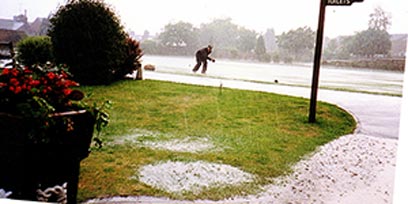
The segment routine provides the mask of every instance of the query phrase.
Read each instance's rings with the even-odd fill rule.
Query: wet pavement
[[[271,63],[261,63],[246,61],[232,61],[223,59],[219,59],[216,63],[210,63],[207,73],[207,77],[214,77],[226,79],[237,79],[243,81],[260,81],[270,83],[274,83],[276,79],[280,84],[300,86],[306,87],[310,86],[313,67],[312,63],[306,64],[290,64],[290,65]],[[356,69],[344,67],[338,67],[322,66],[320,70],[319,86],[328,89],[341,89],[352,90],[362,92],[369,92],[393,94],[399,95],[402,93],[403,81],[403,73],[398,72],[364,69]],[[143,56],[143,64],[154,64],[156,67],[156,71],[186,75],[191,73],[195,62],[195,58],[168,56],[148,56]]]

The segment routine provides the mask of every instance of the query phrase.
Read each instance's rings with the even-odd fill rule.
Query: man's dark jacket
[[[212,60],[209,56],[209,54],[212,52],[206,47],[204,48],[203,48],[197,51],[196,54],[197,61],[200,61],[205,62],[208,58],[208,60]]]

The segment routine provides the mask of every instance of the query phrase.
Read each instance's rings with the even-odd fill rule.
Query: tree
[[[255,49],[256,45],[256,39],[257,33],[254,31],[246,29],[241,27],[241,28],[238,29],[236,45],[236,48],[242,52],[247,53],[249,53]]]
[[[323,57],[325,60],[342,59],[349,59],[351,54],[351,50],[353,45],[353,36],[342,36],[334,39],[327,39],[325,40],[327,43],[323,51]]]
[[[287,57],[292,58],[297,61],[308,59],[306,60],[312,60],[312,50],[314,46],[315,38],[315,32],[309,27],[302,27],[295,30],[291,30],[287,32],[282,33],[278,38],[278,45],[284,55],[289,55],[283,58]]]
[[[375,11],[369,15],[370,18],[369,23],[369,27],[370,29],[387,31],[390,26],[391,26],[391,15],[383,10],[381,7],[377,7],[373,10]]]
[[[260,35],[257,40],[255,51],[256,55],[256,58],[260,61],[265,62],[269,62],[271,61],[271,57],[270,55],[266,53],[265,43],[264,39],[262,35]]]
[[[370,58],[376,55],[387,55],[389,52],[391,48],[391,42],[389,34],[384,30],[379,30],[370,28],[364,31],[358,33],[354,36],[353,37],[352,42],[350,45],[350,52],[355,55],[368,57]]]
[[[144,41],[149,39],[150,35],[149,31],[147,30],[145,30],[142,37],[141,36],[141,41]]]
[[[266,53],[265,42],[263,37],[262,35],[258,37],[257,40],[255,51],[255,52],[257,55],[261,55]]]
[[[216,48],[214,54],[219,57],[245,58],[249,56],[255,47],[257,32],[250,30],[232,23],[231,18],[227,18],[225,19],[216,19],[211,22],[207,24],[202,24],[200,27],[200,45],[212,44]]]
[[[278,48],[276,41],[276,38],[274,29],[267,29],[267,30],[264,36],[265,42],[265,46],[266,50],[268,53],[272,53],[276,51]]]
[[[127,67],[129,58],[129,51],[130,47],[134,47],[128,37],[115,14],[106,4],[101,1],[95,0],[69,0],[65,6],[60,7],[56,13],[50,20],[51,26],[48,34],[51,38],[54,49],[54,53],[58,63],[64,63],[69,66],[69,70],[74,76],[75,80],[83,84],[108,84],[121,79],[134,68]],[[134,51],[140,54],[142,52]]]
[[[181,21],[175,24],[167,24],[165,27],[163,32],[158,37],[160,42],[164,47],[168,49],[169,53],[184,54],[191,54],[195,50],[198,45],[198,33],[196,28],[194,28],[192,24]]]
[[[351,51],[354,44],[353,43],[354,36],[341,36],[343,37],[339,37],[339,45],[337,49],[338,49],[336,57],[339,59],[350,59],[352,52]]]
[[[338,40],[337,39],[333,39],[325,38],[324,43],[325,41],[323,52],[323,59],[325,60],[329,60],[334,59],[337,53],[337,50],[339,46]]]
[[[212,44],[219,49],[229,49],[236,48],[237,41],[238,37],[238,33],[239,29],[238,26],[232,23],[230,17],[225,19],[216,19],[211,22],[207,24],[202,24],[200,27],[200,45]]]
[[[145,40],[141,42],[141,46],[145,54],[164,54],[160,52],[161,48],[160,50],[158,43],[154,42],[156,41],[150,40]]]
[[[387,55],[391,49],[392,44],[387,30],[391,24],[391,16],[384,11],[381,7],[374,8],[374,12],[369,15],[370,18],[369,23],[369,27],[366,31],[358,32],[352,39],[352,43],[349,44],[349,49],[352,54],[360,56],[368,57],[370,58],[376,55]]]

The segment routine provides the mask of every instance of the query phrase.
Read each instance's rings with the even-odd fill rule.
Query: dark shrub
[[[109,7],[101,1],[95,0],[71,0],[64,6],[60,7],[56,14],[50,19],[51,25],[49,36],[51,36],[57,62],[66,64],[70,67],[70,71],[74,76],[75,80],[83,84],[109,84],[123,77],[132,71],[124,64],[129,64],[129,58],[128,54],[129,46],[127,42],[127,35],[121,25],[119,20]]]
[[[119,69],[117,73],[115,75],[118,79],[122,78],[125,74],[131,73],[141,67],[140,59],[142,55],[142,51],[140,47],[140,43],[132,38],[128,37],[126,41],[126,56],[123,64],[121,69]]]
[[[22,40],[16,45],[18,53],[17,57],[18,61],[25,65],[30,66],[36,64],[44,64],[48,61],[52,62],[53,60],[53,56],[52,45],[50,37],[46,36],[35,36],[31,37],[28,37]]]

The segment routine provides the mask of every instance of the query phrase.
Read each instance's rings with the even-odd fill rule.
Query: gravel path
[[[347,135],[320,148],[320,150],[309,158],[302,161],[295,165],[293,174],[287,177],[277,179],[279,184],[265,187],[265,191],[259,195],[249,197],[247,200],[277,203],[375,203],[392,203],[392,199],[393,179],[390,179],[389,174],[393,175],[395,170],[396,158],[397,140],[383,139],[358,134],[356,135]]]

